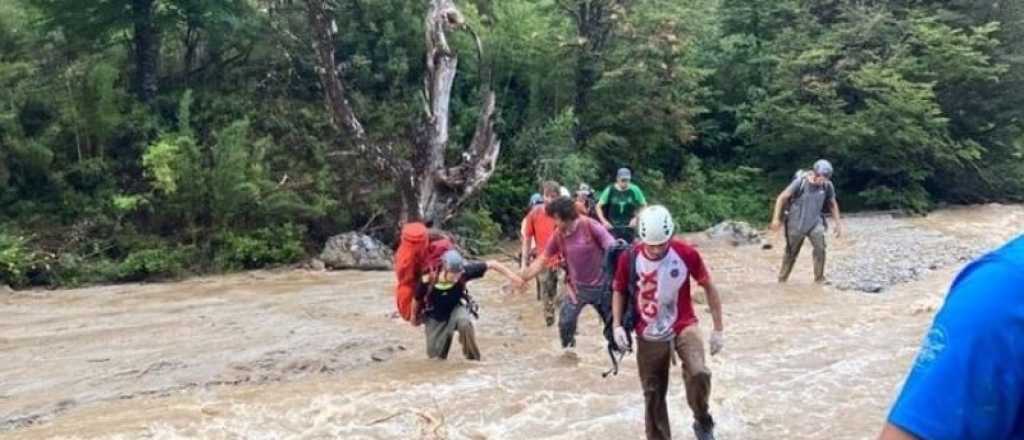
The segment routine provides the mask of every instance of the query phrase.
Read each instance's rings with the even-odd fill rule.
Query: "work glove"
[[[621,350],[625,350],[629,345],[629,340],[628,335],[625,329],[621,326],[616,326],[614,329],[614,339],[616,344]]]
[[[709,338],[709,342],[710,354],[713,356],[720,352],[724,345],[724,337],[721,331],[713,331]]]

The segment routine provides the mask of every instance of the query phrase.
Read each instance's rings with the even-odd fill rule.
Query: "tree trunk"
[[[574,140],[578,148],[584,148],[591,135],[586,123],[589,116],[592,91],[602,76],[603,72],[601,64],[604,52],[611,39],[617,21],[621,20],[629,4],[629,0],[560,0],[559,4],[565,12],[569,14],[576,26],[577,38],[574,110],[578,119],[574,133]]]
[[[575,89],[574,112],[577,117],[574,133],[574,139],[576,146],[580,148],[584,147],[589,139],[590,135],[585,124],[585,116],[589,116],[589,107],[592,89],[596,85],[598,78],[598,68],[592,54],[587,53],[585,49],[581,49],[577,56],[576,70],[575,75]]]
[[[450,219],[462,203],[479,191],[493,173],[500,148],[500,143],[494,130],[495,96],[485,80],[481,92],[482,106],[473,140],[463,153],[460,164],[449,166],[445,161],[445,152],[448,147],[450,120],[450,97],[459,59],[447,42],[449,32],[467,27],[462,15],[451,0],[430,0],[425,19],[426,69],[424,84],[425,113],[420,125],[412,137],[412,158],[398,158],[392,144],[371,141],[346,97],[346,87],[337,69],[334,53],[335,24],[325,0],[305,0],[317,55],[319,76],[333,124],[349,137],[348,141],[384,175],[392,179],[401,197],[400,222],[415,218],[440,224]],[[474,34],[478,55],[482,56],[481,40]]]
[[[159,29],[155,22],[155,12],[156,0],[133,0],[131,5],[134,25],[134,33],[133,37],[135,62],[134,83],[133,87],[139,100],[145,103],[150,103],[156,96],[158,92],[158,85],[159,63],[161,39]]]

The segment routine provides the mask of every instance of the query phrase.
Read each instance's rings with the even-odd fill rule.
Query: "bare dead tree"
[[[445,151],[449,148],[450,98],[458,64],[458,56],[447,40],[454,31],[467,30],[475,39],[478,55],[482,57],[482,44],[452,0],[429,0],[425,19],[426,65],[423,90],[424,112],[419,125],[409,141],[412,147],[411,157],[403,157],[394,146],[401,140],[377,141],[368,135],[347,97],[347,87],[340,74],[334,52],[337,31],[328,0],[305,0],[307,14],[313,37],[313,47],[317,55],[318,73],[326,105],[336,128],[347,137],[345,143],[371,162],[376,170],[393,181],[401,195],[401,219],[417,218],[441,223],[451,218],[461,204],[481,189],[493,173],[500,150],[500,142],[494,130],[495,96],[488,81],[484,80],[481,89],[481,107],[474,136],[457,164],[450,164],[445,162]]]

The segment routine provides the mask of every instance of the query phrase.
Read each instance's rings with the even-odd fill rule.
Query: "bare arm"
[[[520,268],[523,269],[527,267],[529,263],[529,255],[533,239],[532,234],[530,234],[527,228],[527,219],[524,217],[521,227],[521,245]]]
[[[773,211],[771,219],[772,223],[772,228],[777,229],[781,223],[782,212],[783,208],[790,198],[791,197],[791,193],[788,189],[779,194],[776,200]]]
[[[519,275],[506,266],[497,261],[492,260],[486,262],[488,269],[494,270],[498,272],[507,278],[511,281],[516,284],[522,284],[523,282]]]
[[[537,276],[544,268],[548,261],[548,257],[545,253],[541,252],[539,256],[525,269],[519,275],[523,283],[531,280]]]
[[[622,317],[624,312],[625,302],[625,293],[617,291],[614,291],[613,294],[612,308],[613,318],[613,327],[617,327],[622,325]]]
[[[830,210],[836,226],[835,228],[835,232],[837,236],[842,235],[843,231],[843,227],[841,222],[840,209],[837,201],[834,197],[831,201],[831,208]]]
[[[411,303],[411,308],[412,312],[411,315],[410,324],[414,326],[419,326],[421,323],[420,315],[421,305],[419,301],[414,297]]]
[[[710,307],[713,321],[713,326],[715,331],[719,332],[723,331],[724,327],[723,321],[721,300],[717,289],[714,284],[709,282],[707,285],[703,286],[704,287],[709,307]]]
[[[890,423],[887,422],[877,440],[917,440],[917,438]]]

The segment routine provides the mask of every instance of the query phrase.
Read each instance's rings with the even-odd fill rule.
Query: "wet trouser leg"
[[[825,278],[824,274],[826,258],[826,248],[825,229],[823,225],[819,224],[807,235],[813,247],[814,272],[815,282],[820,283],[824,282]]]
[[[558,285],[559,277],[559,269],[555,268],[548,268],[543,270],[538,278],[540,293],[543,303],[544,315],[547,326],[553,325],[555,318],[555,314],[557,302]]]
[[[706,429],[712,428],[714,423],[709,411],[709,399],[711,388],[711,371],[706,367],[703,341],[699,328],[695,325],[690,325],[679,334],[674,340],[675,350],[681,361],[688,405],[691,409],[695,421]]]
[[[455,329],[459,334],[459,338],[463,353],[465,358],[471,360],[480,360],[481,356],[480,351],[475,338],[475,329],[473,323],[472,316],[466,308],[460,305],[454,310],[450,319],[455,322]]]
[[[664,440],[671,439],[671,431],[668,415],[666,399],[669,377],[669,370],[671,361],[672,345],[668,342],[649,342],[638,336],[636,341],[637,365],[645,402],[645,431],[647,440]]]
[[[442,321],[428,317],[425,321],[426,345],[427,353],[429,358],[447,359],[454,333],[458,331],[463,353],[468,360],[479,360],[481,356],[475,338],[475,332],[470,313],[461,304],[453,310],[448,320]]]
[[[789,278],[799,254],[804,241],[805,235],[799,232],[787,231],[786,236],[787,242],[783,262],[778,277],[778,282],[786,282]]]
[[[672,351],[675,350],[682,362],[683,376],[688,404],[698,424],[709,431],[714,425],[708,406],[711,374],[704,362],[703,344],[698,327],[691,325],[671,342],[651,342],[637,337],[637,358],[638,368],[645,399],[645,425],[646,435],[649,440],[671,439],[671,433],[666,400]]]
[[[607,327],[607,323],[610,318],[610,310],[606,310],[603,306],[606,289],[601,288],[577,287],[576,296],[577,302],[574,304],[567,298],[563,300],[559,318],[559,330],[563,348],[574,347],[578,318],[583,308],[588,304],[594,307],[605,325],[605,332],[611,331]]]

